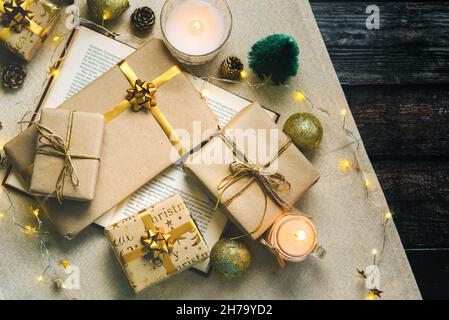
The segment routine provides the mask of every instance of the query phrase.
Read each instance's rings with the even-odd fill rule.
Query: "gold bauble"
[[[87,0],[88,7],[95,18],[101,21],[105,21],[112,20],[116,18],[122,14],[129,6],[129,0]]]
[[[231,279],[240,277],[249,269],[251,262],[251,254],[248,247],[243,242],[229,239],[222,239],[215,244],[211,251],[211,257],[212,267],[226,278]]]
[[[322,140],[323,134],[323,128],[321,122],[313,115],[309,113],[296,113],[289,118],[285,124],[283,130],[286,135],[290,137],[299,150],[304,151],[310,151],[316,149],[320,144]]]

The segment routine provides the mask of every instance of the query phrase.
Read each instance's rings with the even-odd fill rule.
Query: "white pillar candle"
[[[179,51],[189,55],[194,55],[198,56],[208,54],[216,50],[222,45],[225,40],[226,35],[225,24],[225,18],[222,13],[216,7],[209,3],[202,0],[188,0],[172,9],[167,18],[165,27],[166,33],[166,37],[170,44]]]

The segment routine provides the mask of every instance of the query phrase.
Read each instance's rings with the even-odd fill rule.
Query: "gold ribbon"
[[[71,111],[69,114],[67,134],[65,139],[55,133],[50,129],[38,123],[34,123],[40,134],[39,140],[42,144],[36,150],[36,154],[40,154],[59,157],[64,159],[64,166],[57,180],[54,193],[61,204],[63,199],[65,180],[66,177],[70,177],[73,186],[78,187],[80,182],[79,177],[73,162],[73,159],[79,159],[96,160],[100,161],[100,157],[82,154],[73,154],[71,151],[71,141],[73,125],[73,118],[75,111]]]
[[[232,186],[245,178],[249,178],[245,185],[239,189],[236,193],[222,204],[224,207],[228,207],[237,198],[254,182],[258,183],[262,190],[264,195],[264,211],[261,219],[255,230],[237,238],[245,237],[256,233],[263,226],[268,206],[268,196],[270,196],[279,207],[285,211],[293,211],[295,210],[278,195],[278,192],[288,191],[291,187],[290,183],[286,180],[285,176],[277,172],[272,172],[266,171],[276,159],[278,159],[287,148],[292,144],[291,140],[282,147],[277,153],[273,159],[263,166],[259,166],[250,162],[244,154],[238,150],[236,144],[223,134],[219,134],[222,139],[232,150],[234,154],[239,160],[232,163],[229,167],[231,173],[221,180],[217,187],[219,192],[215,208],[218,208],[226,191]]]
[[[106,123],[110,122],[123,112],[131,108],[133,111],[137,112],[143,109],[148,110],[152,115],[178,152],[181,156],[187,152],[182,145],[182,141],[168,121],[158,106],[155,96],[158,89],[166,83],[181,73],[181,69],[177,66],[173,66],[161,75],[149,83],[138,78],[127,62],[123,59],[118,65],[121,70],[133,88],[128,89],[125,100],[120,103],[104,115]]]
[[[167,233],[163,228],[157,228],[154,224],[151,216],[147,209],[145,209],[138,214],[144,225],[144,233],[141,238],[142,247],[122,256],[122,260],[125,265],[139,258],[150,255],[155,259],[160,258],[168,274],[176,273],[176,268],[172,261],[171,262],[170,254],[174,248],[174,243],[179,240],[184,240],[182,236],[188,232],[196,232],[201,239],[201,236],[192,220]]]
[[[0,0],[0,17],[2,26],[6,28],[2,33],[3,37],[8,38],[9,36],[8,30],[11,30],[16,33],[21,33],[24,28],[25,28],[42,38],[44,33],[44,29],[42,27],[32,20],[34,18],[34,14],[30,11],[28,9],[31,2],[30,0],[11,0],[10,2],[6,2],[2,0]]]

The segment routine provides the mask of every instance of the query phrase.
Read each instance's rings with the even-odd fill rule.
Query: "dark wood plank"
[[[406,202],[417,201],[427,202],[436,201],[449,201],[449,161],[372,161],[384,191],[388,196],[390,201],[402,201]],[[449,207],[447,209],[449,213]]]
[[[405,248],[449,248],[449,178],[447,172],[449,172],[449,161],[374,161],[373,164],[391,209],[396,214],[394,219]]]
[[[373,2],[330,2],[315,2],[311,4],[317,21],[331,57],[342,84],[401,84],[436,83],[449,82],[449,13],[449,5],[444,2],[389,2],[375,3],[379,6],[381,19],[380,30],[368,30],[365,23],[368,16],[365,12],[367,6]]]
[[[449,91],[443,86],[359,86],[345,86],[344,90],[356,122],[360,131],[369,155],[374,158],[378,156],[415,156],[419,157],[426,156],[449,156]]]
[[[431,251],[406,251],[409,260],[416,279],[422,295],[424,299],[448,299],[449,277],[449,250],[433,250]]]
[[[411,202],[389,201],[390,208],[396,214],[394,218],[395,223],[404,246],[406,249],[449,248],[449,202],[440,201],[432,202]]]

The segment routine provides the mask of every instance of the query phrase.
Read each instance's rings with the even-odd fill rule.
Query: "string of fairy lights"
[[[380,214],[382,230],[382,242],[370,251],[372,266],[379,267],[386,245],[388,227],[393,217],[392,213],[381,205],[372,197],[373,193],[371,189],[372,182],[368,174],[359,166],[359,152],[361,148],[361,139],[356,137],[353,131],[348,128],[347,120],[349,113],[347,109],[341,109],[341,121],[336,122],[331,119],[330,114],[327,110],[316,106],[301,89],[288,84],[281,85],[291,91],[293,100],[299,103],[305,103],[327,120],[331,124],[341,129],[348,139],[348,143],[334,151],[351,148],[352,152],[351,157],[343,158],[337,166],[344,172],[354,172],[360,176],[368,200],[376,211]],[[58,268],[66,269],[70,265],[67,259],[56,259],[57,263],[52,258],[47,245],[47,239],[49,232],[44,228],[39,209],[32,206],[29,210],[35,224],[22,224],[16,217],[16,211],[8,191],[3,188],[8,201],[8,207],[0,213],[0,220],[4,220],[9,215],[13,225],[26,235],[36,239],[43,265],[43,272],[36,276],[36,282],[42,283],[52,276],[52,281],[56,287],[62,290],[65,296],[69,299],[73,298],[64,286],[63,282],[58,276]],[[51,39],[57,45],[50,60],[50,66],[42,86],[44,91],[46,84],[51,78],[55,79],[59,75],[63,61],[67,56],[69,41],[64,42],[72,32],[55,36]],[[203,80],[203,85],[200,92],[204,98],[208,96],[207,84],[214,81],[232,84],[245,85],[253,89],[257,89],[267,86],[274,86],[269,78],[257,83],[251,83],[248,79],[250,75],[248,69],[240,72],[240,80],[232,80],[206,76],[196,77]],[[373,286],[368,289],[366,297],[369,301],[381,298],[382,291],[377,286]],[[83,23],[91,24],[107,33],[116,37],[121,35],[111,31],[88,20],[83,19]],[[360,278],[365,282],[373,275],[365,270],[356,270]],[[59,46],[65,42],[61,57],[54,58],[61,51]],[[186,70],[193,74],[186,65]]]
[[[7,201],[7,207],[0,211],[0,220],[4,220],[9,219],[15,227],[19,229],[25,236],[33,238],[38,246],[42,263],[42,272],[35,276],[35,281],[40,284],[45,282],[50,279],[56,288],[61,290],[68,299],[74,299],[64,285],[64,281],[59,276],[61,269],[67,269],[71,263],[66,259],[54,259],[50,253],[47,243],[47,238],[51,233],[44,228],[44,224],[40,216],[40,209],[31,204],[26,210],[28,214],[25,216],[32,216],[33,222],[27,223],[22,223],[17,217],[17,212],[8,190],[2,187],[2,192],[5,196]],[[40,92],[34,101],[32,107],[36,104],[45,90],[47,82],[52,78],[56,78],[60,71],[60,67],[66,56],[69,43],[63,41],[69,36],[70,32],[64,34],[55,36],[51,39],[56,45],[50,58],[50,66],[42,83]],[[35,113],[27,111],[22,117],[22,119],[30,115]],[[63,54],[59,57],[55,58],[57,54],[61,54],[61,44],[65,44],[62,50]],[[0,146],[0,150],[3,159],[3,146]],[[24,129],[21,124],[21,132]],[[23,104],[21,102],[16,104]]]

